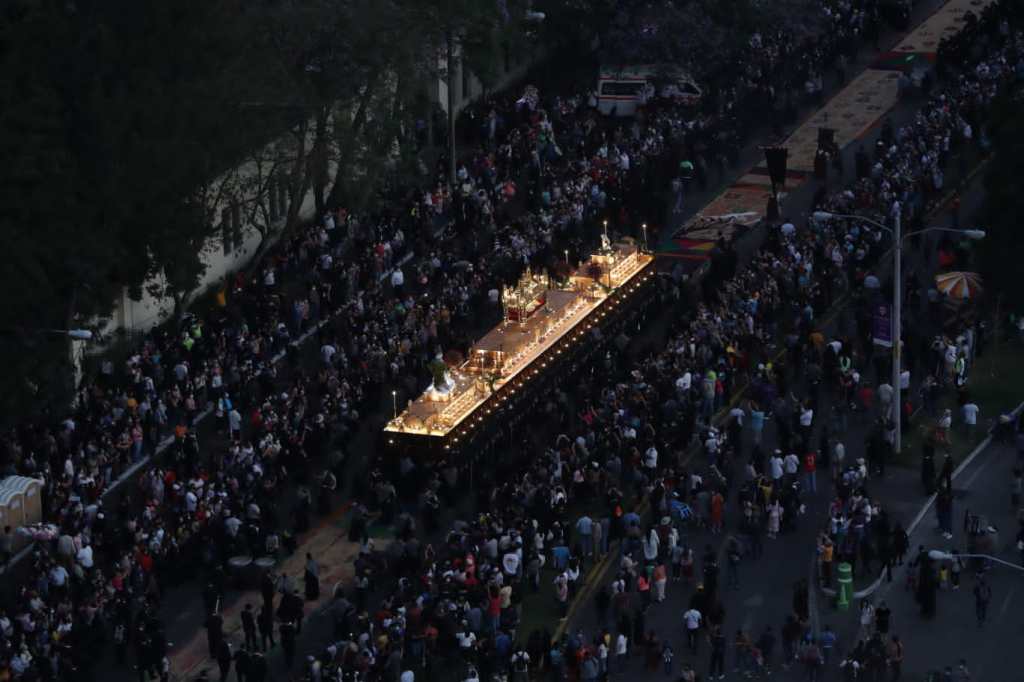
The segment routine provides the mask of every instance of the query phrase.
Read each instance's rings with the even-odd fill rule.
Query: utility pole
[[[902,400],[901,377],[902,295],[902,235],[901,222],[902,204],[896,203],[893,232],[894,242],[894,293],[892,317],[892,386],[894,393],[894,412],[895,430],[893,448],[894,455],[899,455],[902,447]]]
[[[446,31],[446,59],[447,81],[447,101],[448,135],[449,175],[449,183],[454,188],[456,183],[455,136],[455,95],[454,91],[455,81],[455,72],[454,37],[451,27]]]

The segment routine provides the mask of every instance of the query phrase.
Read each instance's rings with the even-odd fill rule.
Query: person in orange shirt
[[[805,488],[809,493],[816,494],[816,453],[812,451],[805,454],[803,463],[804,481]]]
[[[641,573],[637,578],[637,590],[641,597],[644,608],[650,605],[651,599],[651,588],[650,583],[644,573]]]
[[[663,562],[656,565],[653,573],[654,595],[654,601],[659,603],[665,601],[665,593],[667,581],[667,569]]]
[[[719,534],[723,528],[724,514],[724,499],[720,492],[716,491],[713,495],[711,501],[710,521],[713,534]]]

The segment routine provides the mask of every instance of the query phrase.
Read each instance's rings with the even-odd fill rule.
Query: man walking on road
[[[887,656],[891,671],[891,681],[895,682],[900,679],[901,675],[902,664],[904,657],[904,648],[899,636],[893,635],[890,643],[888,647]]]
[[[245,646],[251,650],[255,650],[257,641],[257,631],[256,618],[252,604],[246,604],[241,615],[241,622],[244,634]]]
[[[977,583],[974,588],[974,593],[977,619],[979,628],[983,626],[987,619],[987,609],[992,597],[992,593],[991,588],[984,576],[979,576]]]
[[[696,654],[697,650],[698,636],[699,630],[701,626],[703,618],[699,610],[691,608],[683,614],[686,629],[687,641],[691,653]]]
[[[817,456],[815,452],[809,450],[804,457],[804,481],[807,491],[812,494],[816,494],[817,490],[816,485],[816,464]]]
[[[717,679],[721,680],[725,678],[724,667],[724,659],[726,644],[725,636],[722,634],[720,626],[715,626],[709,637],[711,647],[711,651],[709,667],[708,680],[713,679],[717,673]]]
[[[739,566],[741,559],[741,550],[738,539],[733,535],[728,542],[727,558],[728,574],[728,584],[731,589],[739,589]]]

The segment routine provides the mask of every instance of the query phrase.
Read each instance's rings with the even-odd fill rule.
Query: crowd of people
[[[692,159],[703,184],[711,167],[734,161],[753,103],[780,100],[853,52],[861,35],[877,30],[877,2],[827,2],[825,10],[837,28],[798,51],[781,31],[762,31],[726,63],[743,76],[729,89],[713,88],[699,110],[661,103],[629,125],[607,127],[581,93],[542,100],[537,92],[490,101],[480,126],[480,147],[458,163],[457,182],[411,193],[400,210],[361,215],[339,210],[284,240],[254,275],[231,280],[223,309],[153,332],[122,367],[109,364],[78,391],[75,410],[61,421],[24,424],[3,437],[4,471],[44,479],[44,516],[58,537],[33,551],[34,570],[0,620],[3,665],[14,679],[88,679],[102,643],[112,642],[119,663],[133,644],[140,676],[168,679],[167,639],[158,615],[162,593],[172,584],[201,577],[205,609],[214,613],[226,589],[225,561],[236,554],[263,556],[292,550],[314,514],[332,506],[345,469],[338,444],[354,433],[386,383],[413,395],[438,349],[465,348],[482,321],[498,316],[494,292],[524,264],[551,266],[567,245],[581,257],[587,228],[607,215],[619,229],[656,216],[646,200],[684,159]],[[884,235],[864,225],[833,222],[777,231],[744,268],[724,241],[709,296],[675,324],[666,347],[626,369],[610,366],[584,376],[575,392],[558,390],[541,406],[562,428],[549,447],[490,488],[485,513],[442,529],[439,508],[455,503],[461,474],[456,465],[402,462],[395,480],[376,469],[354,507],[351,540],[363,542],[353,586],[333,605],[339,641],[309,663],[311,678],[399,677],[453,659],[466,666],[468,680],[507,670],[518,680],[539,668],[593,680],[634,647],[646,646],[655,665],[671,670],[673,649],[645,629],[642,606],[665,598],[669,577],[694,581],[698,563],[682,532],[691,524],[723,532],[727,503],[737,489],[739,529],[726,561],[758,551],[762,529],[771,537],[798,522],[802,495],[813,489],[814,460],[777,455],[811,451],[817,389],[797,401],[784,364],[769,362],[778,336],[786,333],[795,360],[814,334],[816,318],[841,291],[864,282],[885,244]],[[918,219],[940,183],[949,150],[980,132],[985,106],[1015,70],[1022,38],[1014,31],[932,98],[911,127],[888,132],[851,189],[817,198],[819,208]],[[620,571],[598,600],[615,612],[615,628],[590,639],[572,631],[552,648],[549,632],[517,633],[525,592],[550,592],[564,614],[591,563],[610,550],[620,540]],[[705,550],[690,619],[711,634],[712,659],[725,648],[716,556]],[[291,642],[303,616],[287,588],[288,613],[276,612],[272,585],[257,627]],[[864,527],[873,518],[859,479],[851,479],[836,514]],[[741,376],[752,380],[752,400],[719,430],[711,421]],[[383,556],[367,545],[365,517],[372,511],[395,523],[396,537]],[[111,510],[102,497],[118,477],[149,456],[155,465],[135,473],[132,494]],[[776,456],[754,446],[744,464],[743,430],[751,430],[756,445],[768,414],[779,425]],[[822,366],[851,377],[848,343],[834,339],[821,354]],[[795,651],[806,627],[806,606],[783,629],[783,644]],[[262,676],[255,642],[246,642],[243,675],[258,682]],[[772,658],[764,636],[759,647],[745,645],[751,664]],[[859,531],[830,533],[840,555]],[[705,455],[696,466],[685,459],[691,442],[699,439]],[[310,364],[297,341],[314,336],[317,358]],[[455,233],[462,249],[442,246]],[[398,502],[412,496],[422,513]],[[602,513],[575,515],[582,506]]]

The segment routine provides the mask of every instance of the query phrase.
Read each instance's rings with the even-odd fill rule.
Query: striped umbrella
[[[952,299],[966,300],[976,298],[982,291],[981,277],[976,273],[970,272],[950,272],[937,275],[935,279],[938,290]]]

